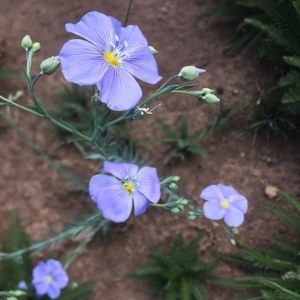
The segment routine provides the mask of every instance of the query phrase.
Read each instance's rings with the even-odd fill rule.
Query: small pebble
[[[266,185],[265,192],[264,190],[266,196],[271,200],[275,198],[276,197],[278,192],[278,188],[274,186],[270,185],[268,185],[267,187]]]

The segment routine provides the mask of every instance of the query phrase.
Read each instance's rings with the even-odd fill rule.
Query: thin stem
[[[134,0],[129,0],[129,2],[126,15],[124,23],[124,28],[127,24],[129,19],[130,11],[131,13],[131,8],[133,1]]]
[[[28,108],[25,106],[21,105],[6,98],[0,95],[0,99],[5,102],[22,110],[33,114],[39,117],[43,118],[46,116],[33,110]]]

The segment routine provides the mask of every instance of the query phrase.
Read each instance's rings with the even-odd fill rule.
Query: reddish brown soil
[[[161,175],[180,175],[182,188],[188,197],[201,203],[198,197],[201,190],[209,184],[221,182],[232,185],[249,199],[249,209],[245,223],[240,230],[239,239],[258,245],[264,245],[269,237],[285,231],[284,227],[262,209],[261,204],[275,200],[268,200],[264,194],[265,187],[271,184],[295,196],[299,196],[299,141],[294,136],[287,141],[280,138],[267,142],[260,136],[255,145],[251,144],[253,135],[249,133],[236,137],[235,132],[245,125],[245,116],[235,116],[226,123],[225,127],[205,144],[209,152],[208,158],[194,157],[162,167],[163,154],[166,149],[160,142],[162,134],[155,123],[156,118],[164,118],[165,122],[176,126],[179,116],[186,113],[194,129],[205,125],[217,111],[217,107],[202,105],[187,97],[172,96],[160,99],[161,107],[145,120],[133,122],[130,129],[132,138],[140,141]],[[218,0],[204,1],[157,0],[137,1],[133,3],[129,24],[139,24],[152,46],[160,50],[157,58],[161,74],[166,78],[177,73],[183,65],[196,65],[208,70],[200,79],[200,87],[221,88],[225,91],[221,96],[225,106],[251,100],[257,83],[266,78],[272,76],[272,72],[264,70],[253,55],[253,51],[245,51],[234,57],[227,56],[224,51],[233,33],[233,28],[216,17],[208,18],[201,15],[206,10],[219,4]],[[176,233],[182,232],[188,239],[202,229],[207,230],[207,236],[199,249],[205,257],[209,257],[212,249],[231,251],[222,228],[204,220],[192,222],[183,217],[174,217],[167,212],[152,208],[143,216],[131,219],[126,226],[118,226],[106,240],[98,238],[88,246],[83,255],[76,260],[69,270],[72,281],[96,280],[94,300],[105,299],[150,300],[154,299],[148,286],[144,283],[131,280],[120,280],[121,275],[134,270],[148,259],[151,251],[158,249],[167,249]],[[63,223],[70,222],[73,216],[90,210],[90,200],[86,197],[75,193],[72,185],[65,182],[49,165],[30,148],[24,145],[13,128],[5,125],[1,133],[1,147],[0,154],[1,176],[0,180],[1,228],[1,238],[8,228],[10,211],[17,210],[28,233],[34,238],[46,237],[49,226],[60,230]],[[88,11],[97,10],[122,20],[125,16],[127,1],[101,1],[97,0],[75,1],[2,0],[0,22],[0,54],[2,67],[17,70],[25,63],[25,57],[19,45],[22,37],[27,34],[42,44],[42,49],[37,56],[36,71],[40,60],[57,54],[63,44],[71,37],[64,29],[64,23],[75,22]],[[71,146],[63,144],[52,129],[33,116],[15,112],[15,118],[20,127],[28,133],[34,141],[52,157],[87,181],[99,166],[97,162],[84,160],[79,152]],[[47,104],[58,84],[67,84],[58,71],[53,77],[44,78],[37,84],[37,92]],[[214,287],[209,289],[210,300],[231,300],[231,293]],[[0,82],[0,94],[5,95],[10,91],[7,85]],[[234,274],[229,267],[223,266],[219,271],[227,276]],[[24,82],[14,81],[14,90],[24,89]],[[146,94],[151,88],[146,87]]]

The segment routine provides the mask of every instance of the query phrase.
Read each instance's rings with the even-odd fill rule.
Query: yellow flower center
[[[222,200],[221,199],[220,204],[223,208],[227,208],[229,206],[229,202],[226,200]]]
[[[109,51],[105,51],[103,54],[104,57],[107,62],[112,66],[116,67],[120,66],[120,61],[118,53]]]
[[[131,194],[134,193],[135,189],[135,185],[134,182],[130,181],[126,182],[125,182],[122,184],[124,188],[127,192]]]
[[[53,277],[51,275],[47,275],[46,278],[46,279],[48,282],[52,282],[53,281]]]

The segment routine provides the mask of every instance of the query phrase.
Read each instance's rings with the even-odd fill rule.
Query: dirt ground
[[[287,141],[281,138],[272,139],[268,142],[260,136],[253,146],[253,134],[249,133],[238,137],[235,133],[246,124],[246,116],[235,116],[229,119],[225,126],[204,145],[209,151],[209,158],[193,157],[164,166],[162,162],[166,147],[160,144],[162,134],[155,122],[156,118],[163,118],[167,124],[176,126],[182,113],[188,115],[192,129],[204,126],[218,111],[217,107],[205,106],[187,97],[173,96],[159,99],[161,106],[145,120],[133,122],[130,128],[131,138],[144,142],[143,150],[151,159],[161,175],[180,175],[181,186],[186,195],[201,205],[198,194],[207,185],[220,182],[232,185],[249,200],[249,211],[238,238],[256,245],[264,245],[270,236],[285,234],[286,228],[262,209],[261,204],[272,201],[266,197],[264,191],[266,186],[272,185],[295,196],[300,197],[299,182],[299,139],[292,137]],[[208,9],[220,5],[223,1],[188,0],[184,2],[179,0],[134,0],[128,24],[136,24],[142,29],[150,44],[160,51],[157,57],[160,73],[166,79],[180,70],[183,65],[196,65],[208,70],[199,80],[200,86],[224,91],[220,96],[225,106],[250,100],[253,96],[257,85],[273,77],[272,70],[267,69],[255,58],[253,50],[243,51],[237,56],[231,57],[223,53],[233,34],[233,27],[216,17],[207,18],[201,15]],[[174,217],[167,212],[152,208],[141,217],[130,219],[126,225],[118,226],[106,241],[98,238],[89,245],[83,255],[73,263],[68,272],[72,281],[97,280],[93,299],[118,300],[154,300],[147,284],[132,280],[120,280],[121,275],[134,270],[148,259],[152,250],[167,249],[176,233],[181,232],[187,238],[193,237],[200,230],[205,229],[208,234],[198,250],[207,258],[213,249],[232,251],[221,228],[204,219],[195,222],[189,221],[183,216]],[[71,222],[73,216],[86,213],[91,207],[89,198],[74,192],[73,186],[65,181],[40,157],[22,142],[14,129],[4,125],[1,130],[0,169],[0,216],[1,220],[0,239],[7,230],[10,211],[17,210],[28,233],[34,238],[46,237],[49,227],[60,229],[63,223]],[[25,62],[25,56],[20,46],[21,39],[26,33],[43,46],[37,57],[36,73],[41,60],[58,53],[63,44],[73,36],[64,31],[65,23],[78,21],[86,12],[96,10],[124,21],[128,1],[83,0],[79,1],[2,0],[0,20],[0,64],[4,69],[19,70]],[[86,181],[99,168],[99,162],[85,161],[75,148],[62,142],[51,128],[33,117],[16,111],[15,118],[20,127],[28,133],[34,141],[52,157]],[[37,93],[45,98],[43,102],[50,101],[56,86],[66,83],[59,71],[53,76],[42,79],[37,85]],[[220,288],[209,288],[209,300],[231,300],[231,293]],[[9,91],[7,83],[0,82],[0,95],[7,95]],[[235,272],[227,266],[220,268],[222,275],[231,276]],[[16,89],[25,89],[22,81],[15,80],[11,85]],[[145,85],[145,93],[149,92],[151,87]]]

